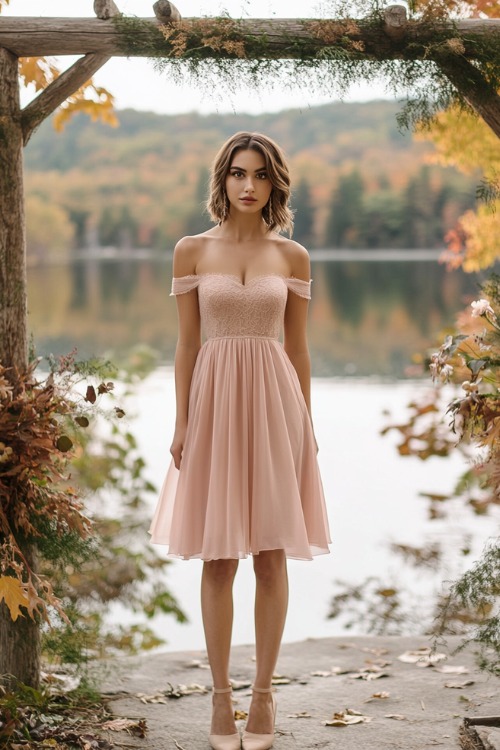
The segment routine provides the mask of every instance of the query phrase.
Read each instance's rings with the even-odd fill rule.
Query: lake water
[[[285,641],[342,633],[342,622],[327,620],[328,604],[336,588],[335,579],[359,583],[369,576],[377,576],[388,585],[402,585],[423,617],[429,611],[431,593],[440,587],[436,576],[405,568],[389,549],[389,542],[414,544],[442,540],[449,552],[445,574],[455,578],[463,563],[454,552],[468,533],[475,553],[494,528],[491,518],[471,518],[457,506],[451,520],[428,521],[427,504],[419,492],[449,492],[464,467],[461,458],[401,459],[395,449],[396,435],[380,436],[380,430],[390,421],[404,420],[406,404],[432,387],[427,377],[415,381],[411,357],[435,344],[437,333],[453,325],[454,316],[477,291],[478,279],[458,272],[447,273],[432,253],[319,253],[312,253],[313,299],[310,307],[309,330],[313,372],[312,394],[313,416],[320,451],[318,456],[332,528],[332,554],[309,562],[289,561],[291,592]],[[175,300],[169,297],[171,259],[145,256],[121,258],[82,258],[29,268],[29,321],[39,354],[66,353],[76,345],[80,356],[121,354],[137,344],[147,344],[161,352],[161,365],[142,383],[127,407],[127,418],[148,463],[148,477],[159,487],[168,464],[175,406],[172,362],[176,338]],[[176,625],[169,616],[156,619],[154,627],[172,649],[196,649],[204,647],[199,602],[200,561],[175,561],[169,568],[167,583],[190,618],[189,625]],[[251,560],[241,561],[235,587],[236,612],[233,642],[242,644],[253,640]],[[116,606],[112,615],[118,622],[132,617]],[[156,498],[151,496],[151,513]]]

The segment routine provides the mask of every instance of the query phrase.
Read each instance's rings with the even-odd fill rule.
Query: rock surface
[[[446,648],[437,648],[443,658],[409,655],[402,662],[398,656],[431,646],[425,637],[337,637],[282,645],[277,672],[290,682],[276,685],[278,709],[274,750],[335,748],[343,750],[422,750],[435,747],[444,749],[459,748],[458,730],[464,716],[500,715],[500,681],[479,671],[471,649],[452,655],[460,639],[449,638]],[[204,652],[158,653],[109,663],[102,690],[110,694],[110,707],[117,716],[147,719],[148,733],[145,739],[114,733],[110,738],[119,748],[139,747],[148,750],[207,750],[211,705],[211,679]],[[254,673],[254,646],[238,646],[232,650],[232,679],[248,685]],[[347,726],[326,726],[322,723],[347,710],[358,712],[370,720]],[[195,693],[175,699],[164,697],[171,687],[196,685],[207,687],[207,693]],[[242,687],[234,692],[235,710],[248,711],[250,690]],[[237,725],[243,730],[244,723],[242,719]],[[487,729],[492,736],[499,730]],[[163,703],[148,702],[160,699]]]

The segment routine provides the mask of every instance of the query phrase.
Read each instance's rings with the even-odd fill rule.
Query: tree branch
[[[475,66],[461,56],[458,55],[441,60],[436,60],[436,63],[479,116],[483,119],[500,139],[500,97],[496,90],[492,87]]]
[[[60,75],[29,104],[21,112],[21,117],[24,145],[26,145],[36,128],[70,96],[82,86],[110,59],[110,55],[93,53],[85,56],[77,61],[68,69]]]

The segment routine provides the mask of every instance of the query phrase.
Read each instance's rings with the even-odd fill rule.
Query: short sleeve
[[[289,289],[299,296],[307,299],[311,299],[311,285],[312,279],[308,282],[294,277],[290,277],[285,280]]]
[[[172,284],[170,296],[175,296],[186,293],[194,289],[198,286],[199,282],[199,275],[190,274],[182,277],[176,277],[172,278]]]

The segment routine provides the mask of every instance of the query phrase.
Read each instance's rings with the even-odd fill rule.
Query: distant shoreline
[[[314,249],[309,252],[311,261],[331,262],[360,261],[384,262],[391,261],[399,262],[403,261],[439,261],[444,249],[365,249],[328,249]],[[115,247],[103,247],[101,248],[91,248],[50,255],[42,258],[28,256],[28,266],[57,265],[69,264],[75,261],[100,260],[125,260],[129,261],[152,260],[172,260],[173,250],[161,251],[147,248],[129,249],[123,249]]]

